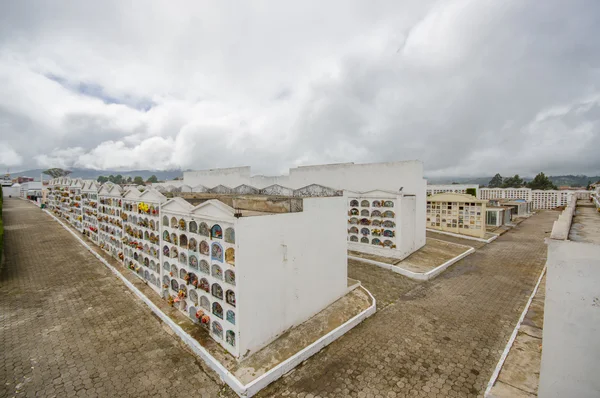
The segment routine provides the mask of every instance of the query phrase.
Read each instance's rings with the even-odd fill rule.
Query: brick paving
[[[544,266],[546,255],[545,237],[549,235],[552,223],[559,216],[556,211],[539,212],[493,242],[481,247],[469,256],[455,264],[433,281],[415,285],[411,290],[409,284],[401,283],[394,289],[395,276],[376,271],[380,278],[364,278],[367,269],[350,264],[350,277],[362,280],[365,286],[379,299],[383,290],[389,290],[383,295],[385,304],[393,297],[397,298],[360,325],[313,357],[304,365],[260,393],[261,397],[278,396],[313,398],[318,397],[455,397],[482,396],[492,373]]]
[[[113,274],[74,239],[72,235],[40,210],[22,200],[9,199],[4,201],[5,243],[6,260],[0,276],[0,397],[25,396],[61,397],[78,396],[90,397],[147,396],[182,396],[215,397],[220,395],[221,385],[215,381],[216,376],[208,374],[201,369],[195,356],[187,352],[176,338],[172,337],[148,308],[129,291]]]
[[[0,275],[0,390],[0,396],[185,396],[234,396],[230,389],[220,386],[213,374],[206,372],[175,338],[171,337],[143,304],[63,228],[33,206],[18,200],[6,200],[5,204],[6,264]],[[558,213],[550,211],[533,216],[511,231],[457,263],[433,281],[420,284],[375,266],[349,261],[349,276],[360,280],[377,297],[379,312],[258,395],[262,397],[387,397],[420,396],[424,397],[481,396],[545,262],[546,248],[543,241]]]

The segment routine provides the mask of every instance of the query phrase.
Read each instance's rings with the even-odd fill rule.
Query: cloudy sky
[[[100,169],[195,169],[251,165],[256,173],[276,174],[298,165],[343,162],[367,162],[421,159],[429,176],[461,176],[521,173],[600,173],[600,1],[569,0],[317,1],[54,1],[0,0],[0,171],[44,167],[86,167]]]

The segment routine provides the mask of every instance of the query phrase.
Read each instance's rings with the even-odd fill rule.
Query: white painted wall
[[[421,247],[416,245],[415,233],[417,229],[416,220],[417,216],[416,201],[416,196],[404,196],[401,201],[401,209],[400,216],[396,218],[401,223],[400,234],[398,241],[400,249],[408,255]]]
[[[2,196],[5,197],[11,196],[14,197],[19,197],[20,195],[20,186],[15,186],[17,187],[11,186],[12,187],[4,186],[6,187],[2,187]]]
[[[600,245],[578,242],[549,240],[548,247],[547,272],[543,335],[543,346],[540,381],[538,393],[539,398],[561,397],[600,397],[600,380],[598,373],[600,358]]]
[[[239,348],[242,356],[260,349],[286,330],[305,321],[345,294],[347,287],[347,276],[346,205],[344,197],[304,198],[304,212],[239,218],[236,233],[237,306],[238,326],[240,331]]]
[[[340,190],[348,190],[362,192],[373,190],[386,190],[397,192],[402,187],[405,194],[415,195],[415,248],[421,248],[425,243],[426,197],[426,181],[423,177],[423,164],[418,160],[394,162],[361,164],[348,163],[327,165],[305,166],[289,169],[289,175],[271,177],[265,176],[251,176],[251,167],[244,167],[184,172],[184,183],[192,187],[203,185],[210,188],[221,184],[233,188],[240,185],[245,184],[258,188],[264,188],[270,185],[277,184],[293,189],[297,189],[312,184],[318,184]]]

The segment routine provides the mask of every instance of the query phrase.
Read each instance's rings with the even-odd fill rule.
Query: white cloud
[[[202,168],[252,165],[257,172],[276,173],[298,164],[352,161],[364,162],[422,159],[429,175],[526,174],[541,170],[559,173],[600,173],[600,162],[591,149],[599,146],[600,44],[600,5],[592,0],[565,2],[553,0],[541,11],[536,2],[455,0],[372,3],[339,1],[231,4],[182,0],[178,7],[158,1],[131,4],[114,0],[100,3],[87,1],[61,3],[5,2],[0,10],[0,166],[42,167],[46,166],[136,169]]]
[[[18,166],[23,163],[23,159],[7,142],[0,141],[0,160],[1,164],[8,166]]]

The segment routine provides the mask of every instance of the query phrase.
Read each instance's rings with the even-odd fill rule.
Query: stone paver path
[[[169,335],[148,309],[62,227],[30,204],[17,200],[5,200],[6,264],[0,275],[0,396],[67,396],[71,395],[88,396],[233,396],[232,391],[218,384],[214,375],[203,371],[194,357]],[[546,255],[544,241],[558,213],[549,211],[535,215],[511,231],[457,263],[433,281],[420,284],[378,267],[350,261],[349,276],[360,280],[377,297],[379,312],[258,395],[262,397],[331,397],[474,396],[481,395],[543,267]]]
[[[198,366],[196,357],[184,350],[181,344],[166,331],[145,305],[139,300],[103,265],[61,226],[32,205],[17,199],[6,199],[4,203],[5,243],[6,263],[0,274],[0,397],[24,396],[63,397],[75,396],[92,397],[184,396],[217,397],[222,386],[214,381],[215,376],[207,374]]]
[[[455,264],[431,282],[416,284],[377,268],[373,273],[378,277],[372,277],[367,265],[355,266],[351,263],[349,276],[360,280],[385,306],[373,316],[309,360],[305,365],[261,392],[259,396],[316,397],[450,397],[483,396],[486,386],[545,264],[546,250],[544,240],[559,212],[547,211],[531,217],[490,244],[482,246],[474,253]]]

